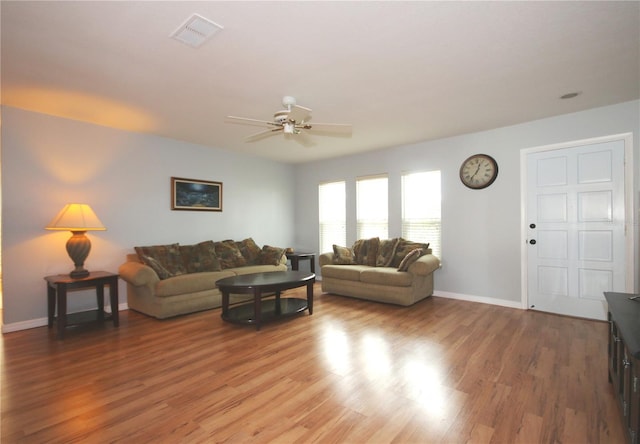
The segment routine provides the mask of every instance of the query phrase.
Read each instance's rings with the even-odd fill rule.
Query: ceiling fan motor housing
[[[274,114],[274,122],[280,124],[282,124],[288,121],[288,117],[290,112],[289,110],[280,110]]]

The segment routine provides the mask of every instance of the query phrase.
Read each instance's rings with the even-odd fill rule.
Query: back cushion
[[[429,243],[422,243],[414,242],[401,238],[400,239],[391,266],[397,268],[400,264],[406,255],[415,249],[422,249],[425,253],[429,247]]]
[[[362,265],[366,265],[375,267],[377,258],[378,250],[380,242],[381,240],[377,237],[369,239],[363,239],[357,240],[354,244],[352,248],[355,256],[356,263]]]
[[[247,264],[252,265],[256,263],[260,254],[262,250],[255,242],[252,238],[248,238],[236,243],[242,255],[246,259]]]
[[[183,261],[178,243],[173,244],[149,246],[138,246],[134,248],[141,261],[155,270],[158,275],[161,279],[183,274],[187,272]]]
[[[219,242],[215,242],[214,245],[215,254],[219,261],[222,269],[246,266],[247,260],[243,257],[236,243],[232,239]]]
[[[215,254],[214,242],[210,240],[193,245],[180,246],[180,249],[184,265],[188,273],[219,271],[221,270],[221,265]]]
[[[285,249],[283,248],[275,247],[264,245],[259,256],[257,260],[258,263],[264,265],[278,265],[282,258],[285,253]]]
[[[347,247],[341,246],[334,244],[333,247],[334,254],[333,259],[333,264],[340,265],[352,265],[356,264],[354,254],[352,249]]]
[[[394,239],[381,240],[378,250],[376,261],[376,267],[388,267],[392,264],[400,238],[392,238]]]

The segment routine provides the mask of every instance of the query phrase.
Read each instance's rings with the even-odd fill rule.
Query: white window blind
[[[441,176],[440,171],[429,171],[431,172],[410,173],[402,175],[402,237],[416,242],[429,243],[434,255],[441,259]]]
[[[356,183],[357,189],[356,203],[357,209],[357,239],[365,239],[376,237],[383,239],[388,239],[388,178],[385,176],[378,176],[358,179]]]
[[[342,246],[346,246],[346,187],[344,181],[337,182],[325,183],[319,185],[319,241],[320,253],[330,252],[333,251],[333,243]]]

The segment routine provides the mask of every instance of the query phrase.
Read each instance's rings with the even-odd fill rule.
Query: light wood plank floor
[[[314,314],[265,325],[261,331],[222,322],[219,309],[161,321],[130,311],[122,312],[119,330],[110,325],[70,330],[63,341],[56,340],[54,330],[40,328],[7,334],[2,338],[1,405],[3,443],[85,442],[96,443],[324,442],[509,443],[623,443],[624,439],[619,413],[607,376],[607,323],[433,297],[407,308],[379,304],[324,294],[317,285]]]

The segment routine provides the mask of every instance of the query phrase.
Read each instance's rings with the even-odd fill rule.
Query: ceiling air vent
[[[190,18],[169,36],[192,47],[198,47],[220,30],[224,29],[224,27],[197,14],[193,14]]]

